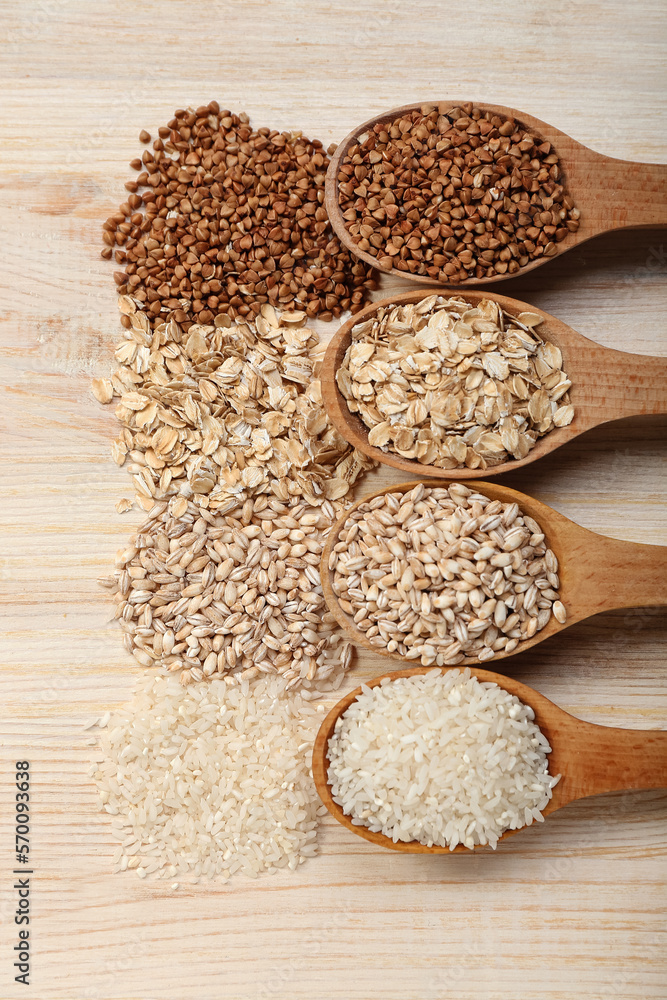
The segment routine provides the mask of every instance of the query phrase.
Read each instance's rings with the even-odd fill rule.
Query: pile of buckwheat
[[[132,295],[150,320],[172,318],[187,329],[190,323],[211,324],[217,316],[256,316],[265,302],[283,310],[303,309],[308,317],[330,320],[345,311],[358,312],[374,282],[368,265],[352,257],[333,233],[324,205],[324,181],[329,158],[321,143],[294,132],[250,127],[248,116],[221,109],[217,101],[193,110],[177,110],[167,125],[160,127],[152,148],[130,164],[138,171],[137,179],[126,184],[130,196],[104,224],[104,257],[126,266],[114,275],[119,293]],[[142,130],[141,141],[150,142],[150,134]]]

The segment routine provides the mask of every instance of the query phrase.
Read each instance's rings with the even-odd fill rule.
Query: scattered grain
[[[369,266],[352,257],[333,234],[324,205],[324,181],[329,159],[320,142],[306,138],[299,132],[282,132],[264,127],[252,129],[247,115],[220,109],[216,101],[195,110],[179,110],[160,133],[160,141],[130,165],[141,171],[126,202],[105,222],[105,237],[116,249],[116,260],[126,268],[115,275],[120,292],[137,298],[152,321],[174,318],[187,329],[191,323],[210,324],[218,317],[257,316],[263,304],[304,311],[309,316],[330,319],[361,308],[368,289],[375,286]],[[151,136],[143,130],[140,141],[148,142]]]
[[[112,401],[114,393],[112,384],[110,380],[106,378],[96,378],[92,380],[92,391],[96,399],[103,404],[107,404]]]
[[[343,497],[362,472],[374,464],[361,453],[352,450],[331,424],[322,404],[317,334],[292,317],[285,323],[268,304],[254,324],[191,325],[187,331],[173,320],[150,327],[149,318],[132,297],[122,295],[118,304],[131,323],[115,353],[121,366],[110,380],[119,403],[115,412],[124,429],[113,447],[113,457],[120,466],[127,462],[137,490],[137,500],[148,512],[156,501],[171,498],[176,506],[192,498],[201,507],[223,511],[256,494],[269,493],[283,500],[302,495],[312,506]]]
[[[291,688],[338,688],[351,664],[352,645],[341,640],[341,632],[322,616],[326,612],[318,569],[324,542],[332,521],[345,510],[340,501],[315,510],[301,499],[282,500],[260,496],[253,500],[239,501],[224,514],[202,510],[191,501],[175,515],[170,505],[160,504],[118,557],[114,584],[117,618],[126,635],[127,647],[141,665],[161,667],[178,674],[184,686],[197,679],[209,680],[226,676],[236,681],[242,677],[281,674]]]
[[[182,689],[175,677],[145,676],[128,707],[115,715],[101,735],[101,752],[91,771],[100,793],[101,808],[113,817],[113,832],[122,845],[116,859],[116,870],[134,869],[139,877],[173,878],[178,875],[227,879],[237,872],[253,878],[283,868],[294,870],[301,861],[316,854],[317,813],[323,811],[315,792],[310,771],[309,748],[312,742],[316,711],[299,695],[291,694],[284,679],[273,677],[231,686],[219,680]]]

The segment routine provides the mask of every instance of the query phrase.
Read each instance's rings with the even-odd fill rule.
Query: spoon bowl
[[[483,682],[494,682],[532,708],[535,713],[535,721],[553,749],[548,758],[548,773],[562,777],[554,788],[552,797],[541,813],[546,816],[577,799],[613,791],[661,788],[667,786],[667,732],[611,728],[585,722],[572,716],[533,689],[514,679],[485,670],[471,668],[471,673]],[[383,834],[352,823],[351,819],[333,799],[328,779],[328,745],[338,719],[361,693],[360,686],[337,702],[322,723],[313,746],[312,769],[318,794],[333,817],[350,831],[372,843],[398,852],[428,854],[469,853],[471,849],[459,844],[451,853],[448,847],[438,846],[429,847],[416,841],[396,842]],[[369,688],[378,685],[386,678],[408,677],[435,669],[459,669],[449,668],[417,667],[379,676],[365,683]],[[523,829],[507,830],[499,841],[519,832]],[[479,845],[472,850],[482,850]]]
[[[479,109],[512,118],[530,133],[551,144],[560,161],[567,191],[581,213],[579,229],[556,244],[554,254],[531,261],[513,274],[505,273],[482,278],[471,278],[457,283],[455,287],[466,287],[500,281],[519,276],[602,233],[625,228],[649,228],[667,225],[667,165],[626,161],[601,154],[581,144],[562,131],[530,115],[509,107],[484,104]],[[358,126],[339,144],[328,168],[325,185],[325,205],[333,228],[342,243],[356,256],[381,271],[398,275],[420,283],[432,284],[439,279],[379,265],[377,258],[359,248],[347,230],[339,202],[339,171],[341,163],[349,148],[377,124],[387,124],[411,112],[421,110],[425,101],[396,108],[373,117]],[[460,101],[425,102],[443,114],[462,105]],[[443,276],[441,284],[451,284],[447,276]]]
[[[466,290],[460,294],[474,306],[483,299],[494,300],[508,315],[517,316],[524,311],[539,314],[544,318],[536,331],[543,340],[551,342],[561,350],[564,371],[572,383],[569,393],[575,416],[568,426],[553,429],[538,440],[525,458],[506,461],[487,469],[443,469],[426,465],[368,444],[368,429],[357,414],[351,413],[336,381],[336,374],[352,341],[352,328],[370,318],[379,308],[418,302],[430,294],[452,295],[451,290],[431,287],[374,302],[355,315],[338,330],[328,345],[322,366],[321,379],[323,402],[336,429],[350,444],[377,461],[416,475],[424,475],[450,480],[468,480],[511,471],[537,460],[586,431],[607,422],[628,416],[667,413],[667,358],[631,354],[600,346],[542,310],[515,299],[496,293]]]
[[[509,653],[501,651],[493,656],[494,661],[518,654],[574,624],[600,612],[625,608],[667,606],[667,547],[622,541],[603,536],[582,527],[540,501],[506,486],[491,482],[474,483],[474,490],[493,500],[517,504],[522,514],[530,516],[539,524],[546,537],[546,543],[556,556],[560,581],[559,598],[566,610],[566,620],[562,624],[552,615],[547,625],[530,638],[522,641]],[[421,482],[430,487],[443,487],[438,480],[419,480],[386,487],[356,502],[333,526],[326,541],[321,560],[321,577],[324,597],[330,611],[353,642],[372,652],[406,663],[415,663],[398,652],[388,652],[385,647],[373,644],[342,607],[333,588],[333,571],[329,569],[330,556],[347,519],[360,505],[387,493],[407,493]],[[466,665],[479,664],[478,659],[466,658],[461,662]]]

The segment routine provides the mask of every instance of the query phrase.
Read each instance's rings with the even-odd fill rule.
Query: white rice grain
[[[140,682],[132,701],[100,734],[101,759],[93,773],[105,810],[115,816],[113,832],[121,844],[113,858],[117,869],[135,868],[139,876],[173,877],[175,873],[226,879],[238,871],[251,878],[286,867],[294,870],[301,860],[316,854],[316,832],[319,803],[310,772],[310,754],[317,709],[297,693],[285,692],[285,681],[275,675],[231,686],[217,679],[194,683],[184,689],[176,676],[148,675]]]
[[[339,719],[328,746],[328,777],[334,799],[356,825],[363,825],[394,840],[450,847],[489,844],[494,850],[503,832],[543,821],[542,813],[560,776],[549,776],[547,757],[552,748],[534,721],[534,711],[495,683],[481,682],[468,671],[434,669],[423,675],[386,680],[372,688],[362,685],[362,693]]]

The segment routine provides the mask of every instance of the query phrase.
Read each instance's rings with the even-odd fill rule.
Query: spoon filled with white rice
[[[487,846],[495,849],[501,838],[542,820],[545,815],[577,798],[612,790],[663,787],[667,773],[667,734],[600,727],[574,718],[537,692],[515,680],[482,669],[420,668],[380,676],[347,695],[332,709],[320,728],[313,751],[313,773],[319,795],[335,819],[363,838],[389,848],[416,853],[462,851]]]

